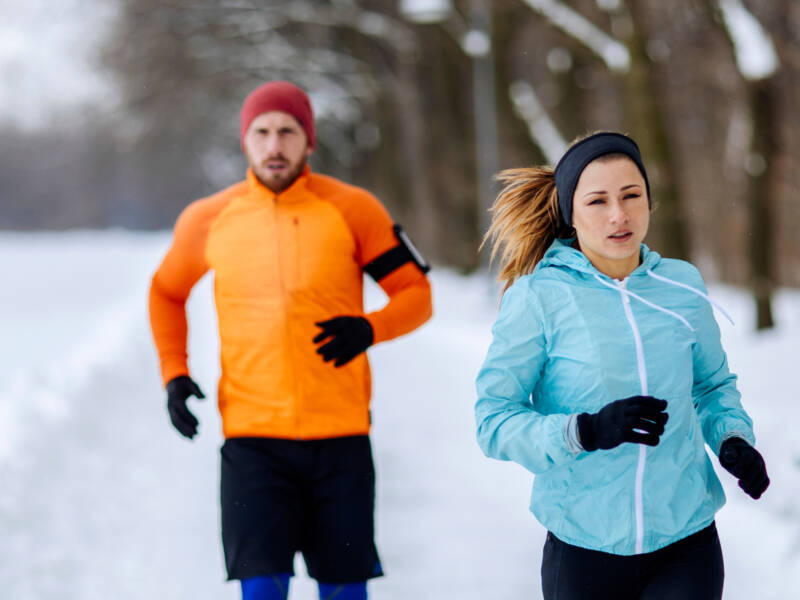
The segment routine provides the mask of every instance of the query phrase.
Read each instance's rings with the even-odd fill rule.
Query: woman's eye
[[[590,205],[597,205],[602,204],[606,201],[602,198],[597,198],[595,199],[590,201],[589,204]]]
[[[631,193],[633,194],[628,194],[624,196],[624,199],[632,199],[639,198],[640,196],[640,194],[636,193]]]

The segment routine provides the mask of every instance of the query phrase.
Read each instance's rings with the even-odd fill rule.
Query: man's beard
[[[308,158],[304,156],[292,169],[276,177],[269,172],[268,168],[263,167],[271,177],[267,178],[263,177],[255,168],[253,171],[259,181],[273,192],[277,194],[285,190],[291,186],[304,170]]]

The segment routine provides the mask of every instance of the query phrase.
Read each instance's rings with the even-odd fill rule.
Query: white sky
[[[3,0],[0,4],[0,120],[12,120],[22,128],[40,127],[55,110],[111,101],[112,87],[107,76],[94,63],[94,52],[114,14],[114,3],[97,0],[59,0],[53,3],[42,0]]]

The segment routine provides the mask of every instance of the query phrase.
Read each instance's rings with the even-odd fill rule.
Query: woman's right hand
[[[626,442],[657,446],[660,437],[664,432],[668,416],[666,412],[667,402],[650,396],[635,396],[619,400],[610,403],[594,414],[582,413],[577,418],[578,435],[582,447],[587,451],[594,451],[598,449],[612,449]]]

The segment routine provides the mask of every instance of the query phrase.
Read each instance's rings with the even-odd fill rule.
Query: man
[[[150,293],[150,320],[166,388],[169,414],[175,429],[190,439],[196,434],[198,421],[187,408],[188,397],[204,398],[187,367],[185,303],[194,284],[209,270],[213,270],[221,347],[221,375],[217,393],[225,440],[222,447],[221,486],[222,539],[229,579],[240,579],[244,600],[287,599],[295,552],[302,552],[309,574],[318,581],[321,599],[366,599],[366,580],[383,574],[373,539],[374,472],[369,439],[370,372],[365,350],[372,345],[408,333],[426,321],[432,312],[427,266],[381,204],[367,191],[312,172],[305,162],[316,146],[311,102],[301,89],[287,82],[269,82],[257,88],[246,99],[241,110],[241,143],[249,163],[246,180],[187,206],[176,223],[173,242],[153,278]],[[379,282],[390,299],[382,310],[363,314],[363,271]]]

